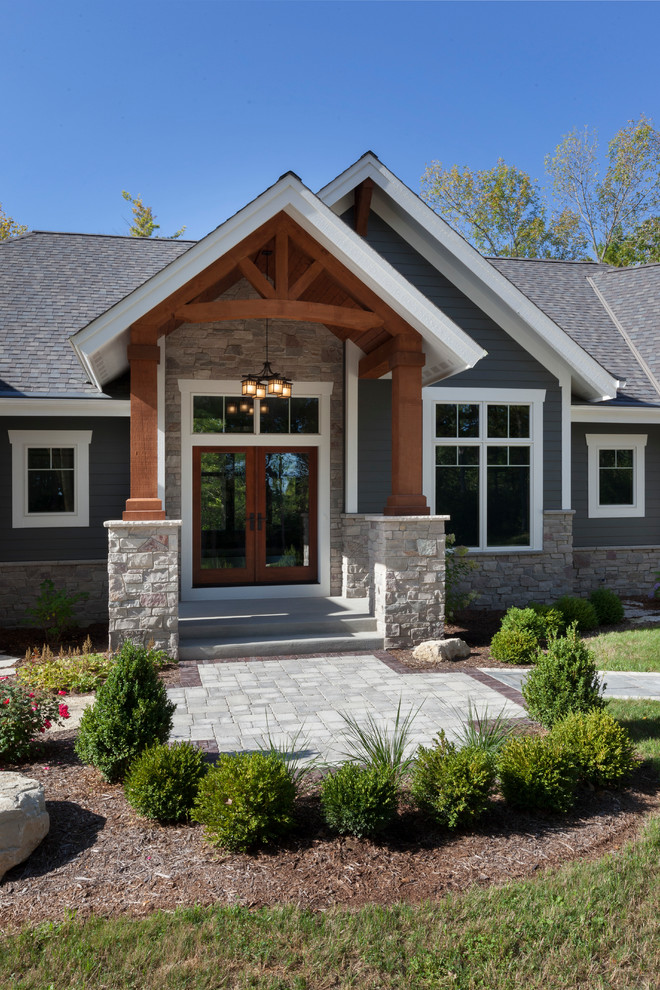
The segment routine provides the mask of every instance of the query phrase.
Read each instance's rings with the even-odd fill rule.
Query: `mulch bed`
[[[48,836],[27,860],[7,873],[0,886],[0,931],[63,917],[72,910],[84,916],[146,915],[155,910],[195,904],[239,904],[251,907],[289,903],[313,909],[434,900],[448,893],[542,874],[543,869],[612,852],[638,833],[647,816],[660,808],[660,783],[642,768],[624,791],[593,790],[582,794],[576,807],[566,816],[516,813],[497,796],[477,829],[457,834],[441,831],[405,801],[395,824],[378,842],[333,836],[324,825],[312,783],[298,801],[296,830],[280,845],[249,855],[224,853],[207,844],[198,825],[164,826],[144,820],[128,805],[120,785],[107,785],[95,769],[80,764],[74,752],[75,731],[63,731],[38,744],[35,761],[10,768],[44,782],[51,825]],[[462,636],[473,648],[472,658],[446,666],[453,670],[499,665],[489,657],[488,646],[502,613],[465,612],[445,634]],[[33,630],[0,631],[0,650],[22,654]],[[412,669],[422,669],[407,651],[390,651]],[[100,625],[91,637],[99,650],[107,633]],[[177,683],[176,667],[162,676],[171,683]]]
[[[144,820],[128,805],[120,785],[107,785],[95,769],[81,765],[73,752],[74,731],[66,731],[40,745],[38,761],[11,768],[44,782],[51,821],[50,833],[28,860],[9,871],[0,885],[0,931],[63,917],[73,910],[80,916],[144,916],[157,909],[172,909],[183,905],[238,904],[250,907],[288,903],[312,909],[433,900],[447,893],[541,874],[544,869],[573,860],[599,857],[637,834],[646,816],[660,806],[659,783],[641,770],[624,792],[592,791],[584,794],[568,816],[522,814],[510,811],[498,797],[478,828],[455,835],[437,828],[412,807],[403,804],[398,822],[378,842],[333,836],[322,823],[317,799],[309,792],[298,799],[297,828],[281,845],[251,855],[222,853],[206,843],[199,825],[164,826]]]

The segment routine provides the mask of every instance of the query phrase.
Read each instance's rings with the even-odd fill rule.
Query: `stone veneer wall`
[[[646,597],[650,594],[656,581],[655,572],[660,572],[660,546],[600,548],[575,548],[573,555],[574,579],[574,594],[582,596],[587,595],[600,585],[609,588],[621,595],[639,595]]]
[[[108,615],[108,584],[106,560],[69,560],[65,561],[19,562],[0,562],[0,623],[8,628],[37,625],[36,619],[26,615],[26,609],[34,606],[41,591],[41,582],[51,579],[56,590],[65,590],[70,596],[85,591],[89,598],[73,606],[76,621],[81,625],[97,622],[106,622]]]
[[[370,515],[363,517],[369,526],[369,570],[372,577],[370,599],[379,630],[383,635],[385,648],[411,648],[425,640],[441,638],[444,632],[445,516],[397,516]]]
[[[369,558],[369,535],[371,523],[369,515],[356,513],[342,515],[343,529],[342,584],[341,595],[347,598],[360,598],[369,596],[372,582]]]
[[[543,551],[519,551],[514,553],[479,551],[472,552],[469,557],[477,566],[457,586],[458,593],[471,590],[479,593],[473,604],[473,608],[489,608],[504,609],[513,605],[518,606],[529,601],[550,602],[563,594],[573,594],[572,539],[572,525],[573,511],[549,510],[544,512],[544,542]]]
[[[178,573],[179,531],[181,523],[177,520],[163,520],[129,521],[119,520],[106,522],[109,540],[108,569],[109,591],[109,649],[116,650],[126,638],[147,645],[152,639],[156,648],[163,649],[174,659],[178,659],[178,606],[179,596]]]
[[[265,349],[264,320],[246,320],[215,324],[184,324],[166,338],[166,484],[165,503],[168,517],[179,518],[181,514],[181,396],[178,386],[179,379],[219,380],[235,379],[238,384],[244,373],[262,368]],[[330,403],[330,485],[331,595],[340,595],[342,578],[342,514],[344,495],[344,472],[343,343],[324,326],[284,320],[269,321],[269,355],[272,367],[290,377],[294,383],[302,381],[334,382]],[[242,280],[220,298],[260,298],[247,281]],[[268,435],[266,441],[286,442],[286,435]],[[234,440],[240,444],[240,434]]]

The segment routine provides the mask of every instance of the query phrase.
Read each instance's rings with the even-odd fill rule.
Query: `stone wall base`
[[[56,590],[63,590],[72,595],[85,591],[89,597],[74,606],[74,613],[77,623],[82,626],[97,622],[106,622],[108,617],[108,581],[106,560],[70,560],[72,561],[0,562],[0,624],[7,628],[39,625],[33,617],[26,614],[27,609],[34,606],[41,591],[41,582],[51,579]]]
[[[644,546],[632,548],[624,547],[602,548],[575,548],[573,555],[574,583],[574,594],[584,596],[598,586],[607,587],[624,596],[636,596],[647,597],[651,592],[656,581],[655,572],[660,571],[660,546]]]
[[[156,648],[165,650],[173,659],[178,659],[178,609],[179,593],[178,570],[178,553],[180,521],[170,520],[123,521],[106,521],[109,539],[108,571],[109,587],[109,648],[116,651],[126,638],[147,645],[152,641]]]

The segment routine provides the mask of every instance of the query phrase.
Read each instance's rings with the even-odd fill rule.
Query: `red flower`
[[[70,714],[68,710],[68,705],[61,703],[59,705],[59,714],[61,718],[66,719],[70,718]]]

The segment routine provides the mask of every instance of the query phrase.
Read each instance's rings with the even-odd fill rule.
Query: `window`
[[[269,396],[262,399],[217,394],[219,395],[193,395],[193,433],[252,434],[319,434],[319,400],[315,397],[300,397],[284,398]]]
[[[426,472],[426,486],[436,514],[449,515],[448,531],[455,533],[457,543],[476,549],[530,548],[540,545],[542,538],[542,511],[534,511],[534,493],[541,491],[542,404],[544,393],[540,391],[520,393],[520,397],[531,401],[510,401],[517,393],[506,390],[483,390],[478,400],[473,399],[475,392],[429,388],[424,398],[432,404],[432,416],[427,412],[427,429],[431,431],[433,448],[432,473]],[[492,402],[481,397],[487,393],[492,396]],[[464,401],[451,401],[458,395]],[[535,444],[540,456],[534,457]]]
[[[92,431],[56,431],[10,430],[9,437],[12,448],[12,524],[14,528],[81,526],[89,526],[89,488],[88,455]]]
[[[633,434],[629,435],[587,434],[586,439],[588,450],[588,515],[592,518],[621,517],[639,517],[645,515],[645,448],[648,436]]]

